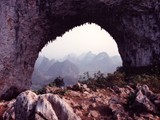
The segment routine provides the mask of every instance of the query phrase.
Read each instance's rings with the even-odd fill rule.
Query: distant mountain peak
[[[110,56],[105,52],[101,52],[97,55],[100,55],[103,56],[101,55],[106,56]]]
[[[87,55],[95,55],[90,51],[85,54]]]

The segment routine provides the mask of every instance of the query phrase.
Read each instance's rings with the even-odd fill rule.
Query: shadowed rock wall
[[[0,3],[0,95],[12,86],[16,86],[20,90],[28,89],[31,83],[30,79],[33,70],[34,64],[38,56],[39,52],[47,42],[54,39],[58,36],[61,36],[62,34],[76,26],[83,24],[87,22],[92,22],[98,24],[112,35],[116,42],[125,67],[140,67],[156,65],[160,65],[160,15],[160,4],[159,0],[100,0],[1,0]]]

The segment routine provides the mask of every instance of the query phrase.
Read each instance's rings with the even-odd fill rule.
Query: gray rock
[[[21,93],[17,98],[15,102],[12,102],[12,105],[8,105],[9,109],[4,113],[3,118],[6,120],[14,119],[19,120],[81,120],[81,118],[79,117],[74,113],[72,108],[62,99],[57,95],[49,94],[37,95],[31,91],[27,90],[27,91]]]
[[[58,120],[57,116],[55,112],[52,107],[52,106],[47,99],[42,96],[39,96],[38,99],[35,110],[35,120]]]
[[[73,111],[73,109],[62,99],[57,95],[54,95],[49,93],[47,94],[41,95],[48,100],[51,104],[59,120],[81,120]]]
[[[149,69],[145,69],[145,66],[160,65],[160,43],[160,16],[160,6],[159,8],[160,0],[141,0],[137,1],[115,0],[60,0],[62,1],[56,0],[45,1],[41,0],[0,0],[0,67],[0,78],[1,82],[0,87],[0,96],[4,93],[9,89],[14,86],[19,90],[17,91],[22,91],[30,88],[31,82],[30,78],[32,74],[35,62],[38,56],[39,52],[50,40],[54,40],[56,37],[61,35],[76,26],[82,25],[86,22],[95,23],[99,25],[104,29],[109,32],[116,42],[125,67],[132,71],[131,67],[142,67],[144,71]],[[137,72],[137,68],[135,71]]]
[[[30,119],[34,120],[34,118],[35,110],[38,98],[38,96],[33,92],[28,90],[24,92],[23,92],[17,97],[15,105],[15,119],[18,120],[29,120],[27,119],[32,120]]]
[[[15,119],[15,111],[14,107],[15,103],[16,100],[14,99],[10,101],[7,105],[8,109],[4,112],[3,117],[4,120],[11,120]]]
[[[157,113],[156,112],[156,106],[148,99],[150,98],[146,98],[148,97],[144,95],[140,89],[137,93],[137,95],[133,106],[138,109],[142,112],[142,111],[147,112]]]
[[[125,119],[130,120],[131,120],[133,119],[129,117],[128,112],[125,111],[123,105],[122,106],[122,101],[116,97],[112,98],[111,98],[108,103],[108,105],[111,110],[113,114],[113,118],[117,120],[127,120]]]

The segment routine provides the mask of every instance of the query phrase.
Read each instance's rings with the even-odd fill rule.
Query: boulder
[[[125,0],[61,0],[15,0],[0,0],[1,9],[0,10],[0,72],[0,95],[6,92],[10,87],[15,86],[19,92],[30,88],[30,78],[32,74],[34,68],[34,64],[38,56],[39,52],[49,41],[54,40],[57,36],[61,36],[66,32],[77,26],[82,25],[87,22],[90,23],[94,23],[100,25],[100,27],[107,31],[111,34],[117,44],[119,53],[121,55],[126,72],[132,73],[137,72],[144,72],[150,70],[150,66],[156,66],[159,70],[160,60],[160,39],[159,41],[160,35],[160,6],[159,8],[160,0],[131,0],[133,1]]]
[[[7,108],[8,108],[3,114],[3,119],[6,120],[11,120],[15,119],[15,112],[14,105],[16,100],[14,99],[8,102],[10,103],[7,103]]]
[[[114,97],[110,99],[108,103],[108,105],[113,114],[113,119],[120,120],[127,120],[125,119],[129,120],[132,120],[129,116],[127,112],[125,111],[123,106],[121,100],[116,97]]]
[[[57,95],[55,95],[48,93],[49,94],[40,95],[45,98],[51,103],[52,107],[54,110],[59,120],[81,120],[73,111],[73,109],[62,99]]]
[[[73,111],[71,107],[61,98],[57,95],[54,95],[50,93],[41,95],[37,95],[33,92],[29,90],[26,91],[21,93],[17,98],[17,99],[10,104],[8,110],[4,113],[3,118],[3,119],[8,120],[16,119],[17,120],[81,120],[81,118],[76,115]]]
[[[100,115],[99,114],[97,111],[93,110],[91,110],[88,115],[88,117],[92,117],[96,118]]]
[[[28,90],[26,91],[21,93],[16,99],[15,106],[14,105],[15,109],[15,119],[18,120],[26,120],[30,119],[34,120],[34,118],[35,110],[38,98],[38,96],[33,92]]]
[[[73,90],[77,91],[86,92],[84,91],[90,92],[90,88],[87,88],[89,87],[85,84],[77,83],[76,85],[72,85],[74,86],[70,88]]]
[[[35,110],[35,119],[38,120],[47,120],[45,119],[50,120],[58,120],[57,116],[55,112],[52,108],[52,106],[48,100],[44,97],[43,96],[39,96],[39,98],[38,98]]]
[[[136,97],[134,104],[135,109],[137,107],[141,112],[141,110],[144,111],[156,113],[156,108],[154,104],[148,99],[150,98],[147,98],[147,96],[143,94],[141,90],[139,90]]]

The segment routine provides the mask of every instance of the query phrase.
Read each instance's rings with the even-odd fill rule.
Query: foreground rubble
[[[7,107],[9,107],[5,113],[3,115],[3,119],[8,120],[15,120],[13,119],[20,120],[58,120],[81,120],[73,111],[71,107],[62,99],[57,95],[49,94],[51,93],[41,95],[37,95],[31,91],[28,90],[28,91],[23,92],[17,97],[15,102],[10,106]]]
[[[120,87],[115,86],[113,87],[109,87],[105,89],[98,89],[94,91],[86,86],[88,85],[78,83],[72,87],[65,89],[46,88],[46,91],[51,93],[41,94],[43,95],[37,95],[31,91],[26,91],[21,93],[16,99],[9,102],[5,102],[1,103],[1,109],[3,105],[4,106],[8,106],[2,111],[6,111],[4,113],[0,112],[2,117],[2,113],[3,113],[3,119],[8,120],[14,120],[16,117],[16,120],[25,120],[29,119],[36,120],[90,120],[160,120],[160,94],[155,94],[149,89],[147,85],[141,85],[143,86],[137,85],[134,89],[130,86]],[[55,95],[55,90],[61,92],[66,92],[62,95]]]

